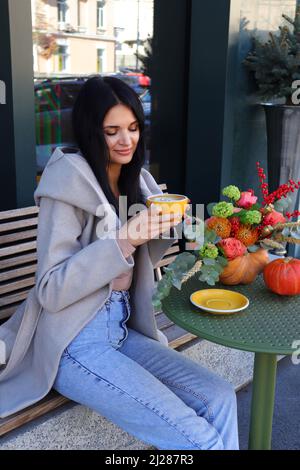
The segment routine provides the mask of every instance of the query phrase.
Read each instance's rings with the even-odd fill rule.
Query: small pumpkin
[[[234,259],[235,260],[228,261],[228,265],[225,267],[220,276],[220,282],[227,285],[250,284],[256,279],[257,275],[261,273],[266,265],[269,263],[268,251],[262,248],[252,253],[247,253]]]
[[[272,291],[280,295],[295,295],[300,294],[300,260],[290,257],[285,258],[281,258],[274,260],[267,265],[264,269],[263,274],[264,281],[267,287]]]

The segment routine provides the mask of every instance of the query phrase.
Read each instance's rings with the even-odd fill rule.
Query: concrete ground
[[[275,403],[273,423],[273,429],[272,450],[300,450],[300,429],[299,425],[300,419],[300,365],[294,365],[290,357],[286,357],[278,362]],[[252,383],[242,389],[237,393],[239,422],[240,445],[240,449],[247,449],[248,442],[249,420],[251,401]]]

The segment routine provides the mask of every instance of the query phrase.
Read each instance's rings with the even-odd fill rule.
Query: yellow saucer
[[[233,291],[222,289],[204,289],[193,292],[190,297],[190,301],[196,306],[204,310],[212,313],[221,314],[228,314],[238,312],[248,307],[249,303],[248,298],[241,294]]]

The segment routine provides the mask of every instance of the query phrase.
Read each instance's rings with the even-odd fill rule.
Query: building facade
[[[114,26],[113,22],[114,0],[31,0],[32,8],[34,70],[35,76],[68,75],[73,75],[114,72],[116,67]]]

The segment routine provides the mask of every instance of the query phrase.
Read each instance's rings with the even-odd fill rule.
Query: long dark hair
[[[107,170],[107,166],[109,162],[109,151],[105,139],[103,131],[103,121],[106,114],[112,107],[120,103],[130,108],[138,121],[140,133],[139,141],[135,152],[131,161],[127,164],[122,165],[121,171],[118,183],[120,194],[127,196],[128,209],[133,204],[142,202],[142,197],[139,182],[140,172],[145,160],[144,123],[144,114],[142,105],[138,96],[133,89],[121,80],[114,77],[107,77],[95,76],[88,79],[82,87],[74,104],[72,115],[72,120],[74,136],[76,143],[84,158],[86,159],[92,170],[110,204],[114,206],[117,213],[119,216],[118,203],[109,185]]]

